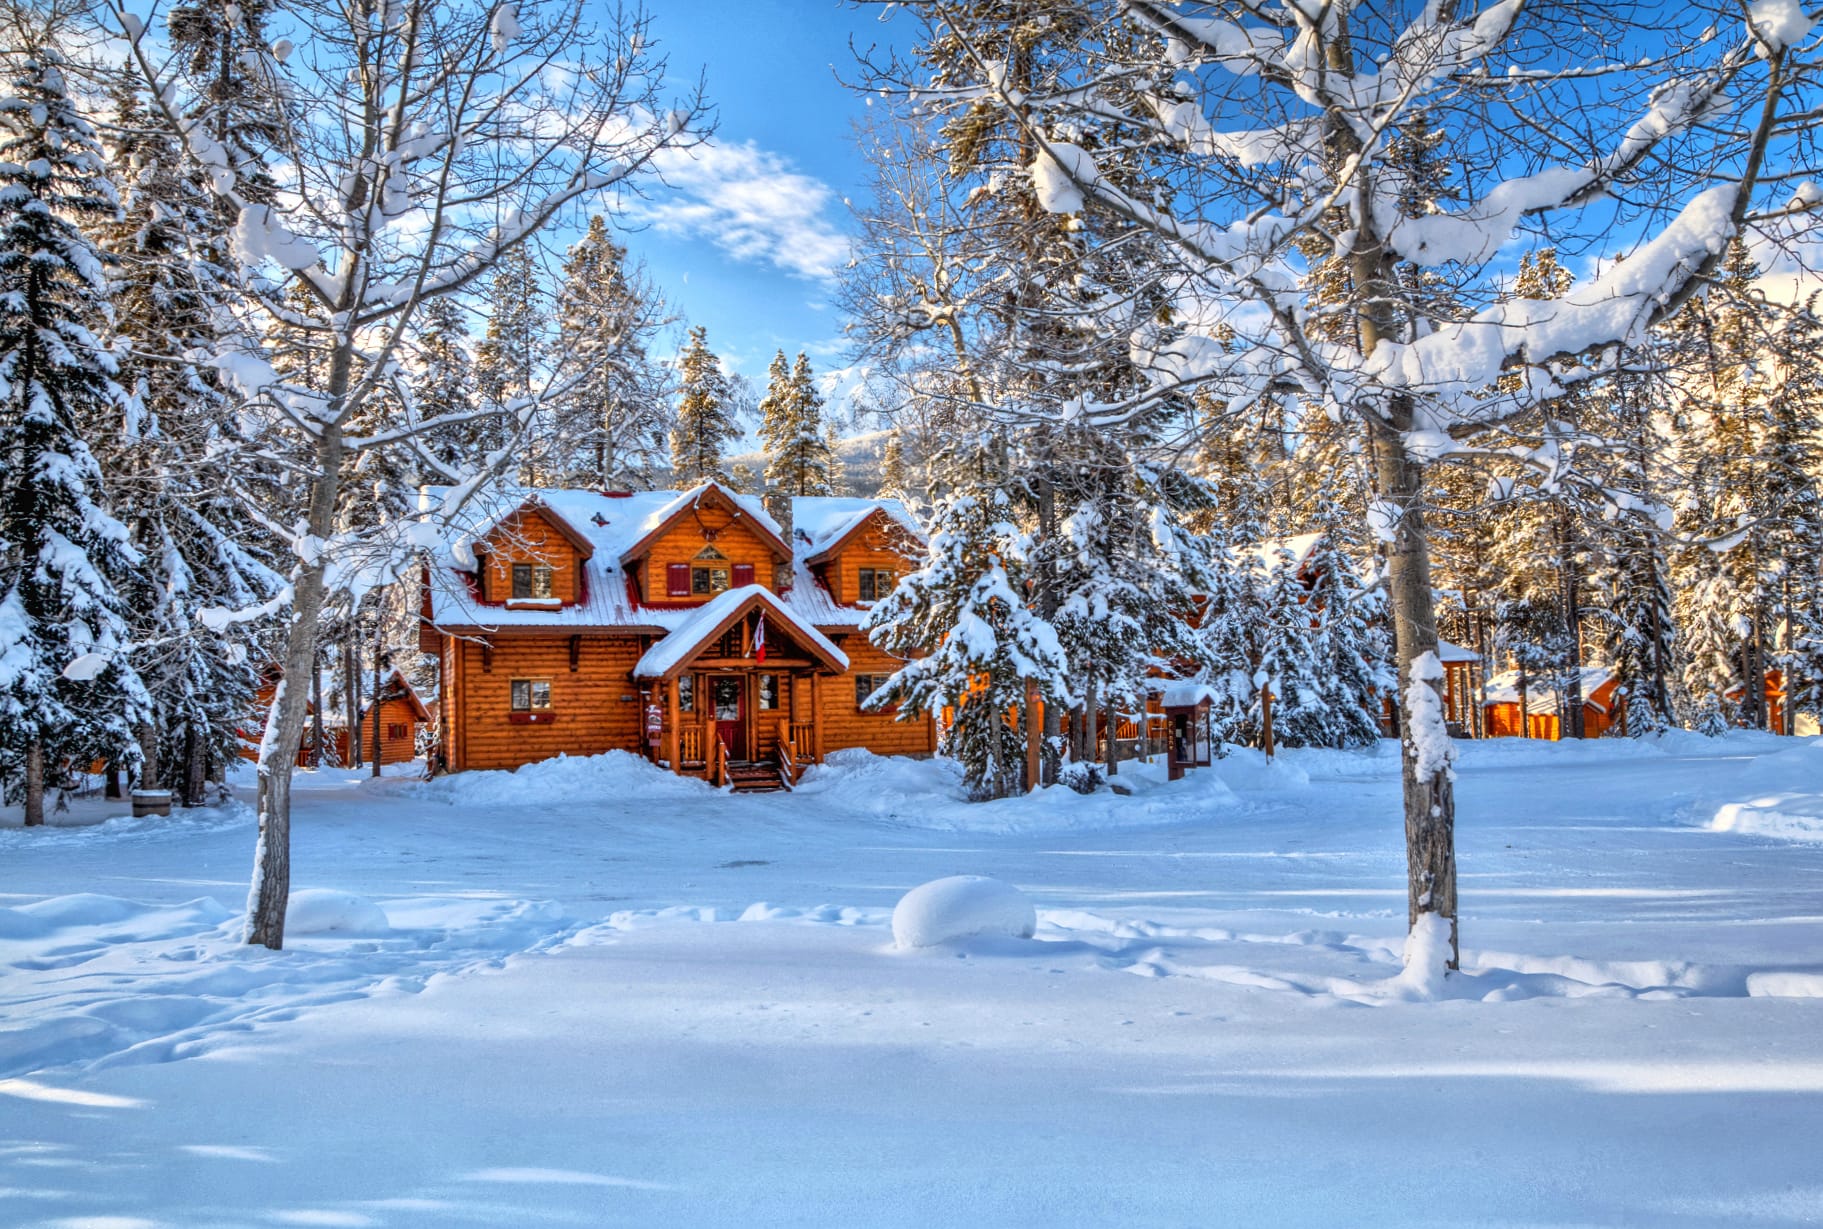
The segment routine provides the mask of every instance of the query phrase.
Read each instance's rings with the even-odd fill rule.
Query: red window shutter
[[[753,585],[755,581],[755,567],[751,564],[737,564],[732,565],[732,587],[736,588]]]
[[[667,594],[672,597],[689,597],[691,592],[691,569],[687,563],[667,564]]]

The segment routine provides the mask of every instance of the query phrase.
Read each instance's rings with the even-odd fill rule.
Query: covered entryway
[[[680,774],[696,775],[743,790],[790,788],[805,765],[822,760],[821,680],[847,671],[848,659],[831,641],[788,609],[769,590],[756,585],[726,592],[692,613],[687,620],[649,648],[632,672],[649,705],[661,713],[657,739],[647,747],[651,758]]]

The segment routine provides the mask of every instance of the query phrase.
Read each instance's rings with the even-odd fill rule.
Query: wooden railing
[[[705,762],[705,748],[704,727],[700,726],[682,725],[679,731],[679,756],[681,764],[696,764]]]
[[[706,778],[710,783],[718,788],[724,787],[728,784],[727,765],[729,750],[725,742],[718,734],[708,740],[710,745],[710,759],[706,767]]]
[[[807,761],[813,757],[814,741],[813,724],[808,722],[800,722],[790,725],[790,738],[800,760]]]
[[[781,719],[778,724],[776,752],[783,784],[789,789],[796,785],[800,771],[800,755],[798,749],[794,744],[794,730],[788,720]]]

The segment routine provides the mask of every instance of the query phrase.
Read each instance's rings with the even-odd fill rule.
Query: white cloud
[[[630,202],[633,219],[666,234],[707,240],[737,260],[769,264],[801,279],[830,282],[849,257],[849,240],[824,216],[835,197],[827,183],[793,169],[788,159],[747,142],[735,145],[710,144],[661,156],[659,167],[666,186],[652,186],[646,199]]]

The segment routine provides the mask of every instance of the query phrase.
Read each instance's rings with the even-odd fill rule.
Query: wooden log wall
[[[643,651],[638,637],[602,635],[577,637],[573,655],[570,636],[496,635],[491,648],[471,642],[456,642],[446,711],[451,770],[511,768],[563,754],[587,756],[613,749],[636,751],[641,747],[643,706],[629,674]],[[515,677],[550,681],[552,707],[534,711],[536,721],[514,720],[510,683]]]
[[[512,563],[528,563],[552,567],[552,596],[571,604],[579,599],[580,562],[575,547],[535,510],[529,510],[511,517],[489,535],[485,557],[485,598],[489,603],[504,604],[512,595]]]

